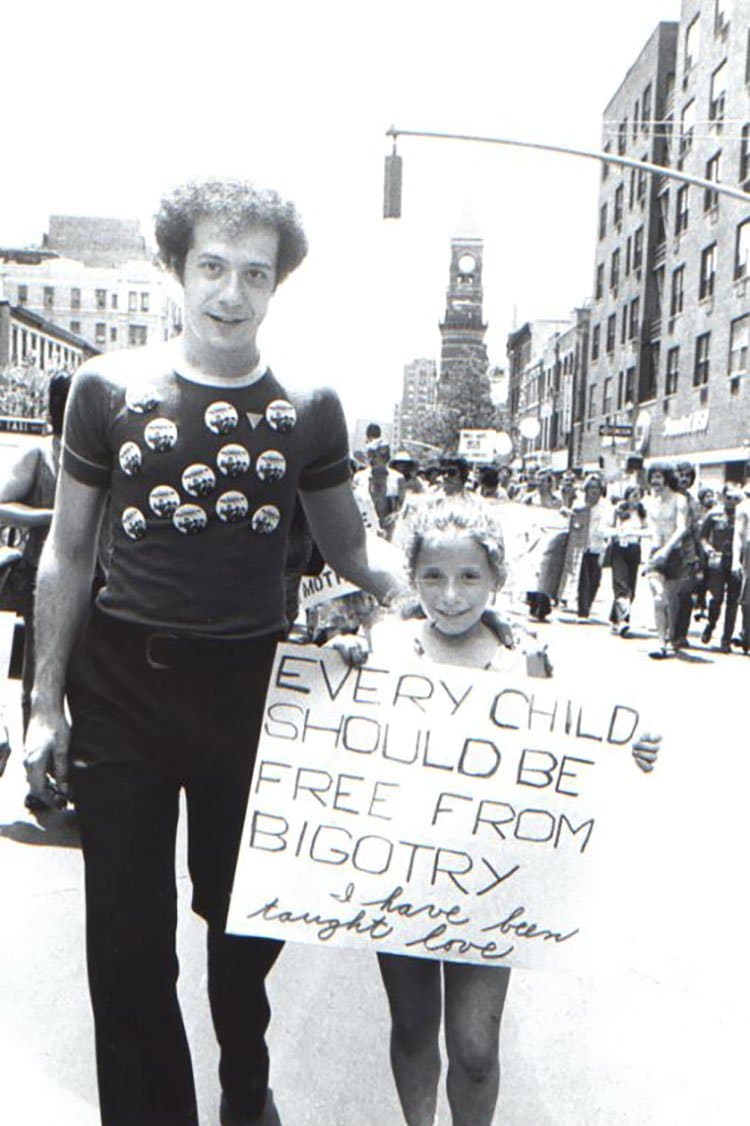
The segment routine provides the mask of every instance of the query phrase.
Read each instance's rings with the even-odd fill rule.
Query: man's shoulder
[[[117,350],[101,354],[87,361],[78,368],[75,378],[80,381],[98,381],[113,387],[123,387],[140,379],[152,379],[173,369],[172,358],[172,350],[167,341],[156,344]]]

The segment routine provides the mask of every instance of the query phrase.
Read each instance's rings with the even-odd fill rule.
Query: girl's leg
[[[510,975],[509,968],[496,966],[491,967],[447,962],[444,966],[445,986],[445,1030],[448,1059],[447,1089],[453,1126],[490,1126],[497,1101],[500,1075],[499,1056],[499,1031]]]
[[[433,1126],[436,1110],[437,1090],[440,1073],[439,1034],[442,1008],[440,963],[432,960],[379,953],[378,960],[391,1011],[391,1062],[397,1090],[407,1126]]]

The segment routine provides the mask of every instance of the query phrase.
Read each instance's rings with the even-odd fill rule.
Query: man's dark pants
[[[726,645],[731,644],[736,619],[741,587],[741,578],[731,570],[731,559],[723,559],[720,567],[709,567],[707,572],[708,602],[708,626],[711,631],[717,626],[726,594],[726,605],[722,637],[722,643]]]
[[[193,886],[193,909],[208,921],[208,995],[220,1052],[220,1081],[230,1106],[249,1117],[262,1111],[268,1083],[268,1054],[264,1038],[270,1015],[263,979],[281,950],[281,943],[224,935],[224,927],[275,637],[252,641],[189,641],[151,634],[95,610],[70,663],[67,691],[73,722],[71,782],[79,819],[86,873],[88,971],[95,1025],[101,1115],[104,1126],[187,1126],[198,1122],[190,1056],[177,997],[175,840],[180,789],[185,790],[188,819],[188,865]]]

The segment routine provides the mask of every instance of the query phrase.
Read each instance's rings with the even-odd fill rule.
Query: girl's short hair
[[[414,583],[419,554],[425,540],[433,536],[467,534],[485,551],[498,588],[502,586],[506,579],[505,552],[502,530],[493,504],[485,500],[470,496],[429,498],[419,506],[411,522],[410,532],[405,549],[409,578]]]
[[[276,271],[277,285],[303,261],[308,249],[307,239],[294,204],[285,200],[275,191],[256,187],[250,182],[239,180],[223,180],[213,178],[200,181],[191,181],[174,189],[162,198],[155,220],[155,236],[163,264],[183,282],[186,256],[192,245],[195,223],[202,218],[215,218],[233,235],[251,226],[258,225],[277,230],[279,237]]]
[[[657,462],[650,463],[645,474],[647,482],[650,486],[653,474],[657,472],[663,475],[666,485],[673,491],[678,491],[679,485],[673,464],[668,462]]]

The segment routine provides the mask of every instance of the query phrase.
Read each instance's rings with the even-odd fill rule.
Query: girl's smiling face
[[[496,589],[496,579],[486,551],[471,535],[465,533],[431,534],[425,538],[420,548],[414,572],[414,582],[421,605],[428,618],[441,633],[451,636],[461,636],[479,625],[481,617]]]

